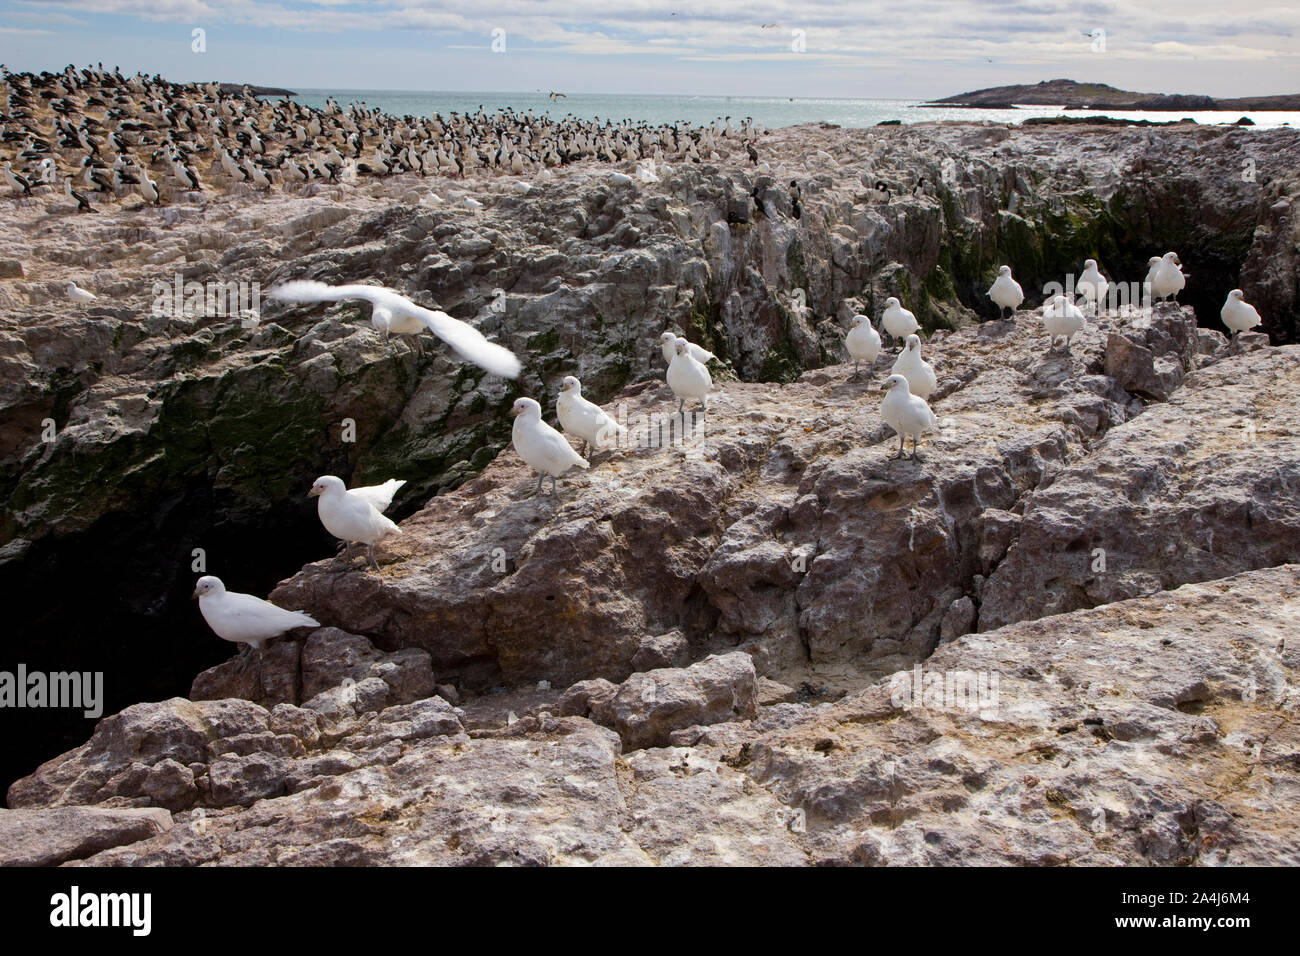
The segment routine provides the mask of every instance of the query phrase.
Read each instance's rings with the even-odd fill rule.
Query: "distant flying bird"
[[[561,98],[567,98],[568,95],[553,91],[549,93],[549,99],[554,102]]]

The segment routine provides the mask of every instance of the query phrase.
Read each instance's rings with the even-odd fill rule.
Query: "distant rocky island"
[[[1031,85],[1011,85],[966,92],[924,104],[933,107],[954,105],[975,108],[1010,108],[1015,105],[1058,105],[1074,109],[1094,109],[1098,108],[1155,111],[1215,110],[1252,110],[1283,111],[1300,110],[1300,94],[1218,99],[1204,95],[1184,94],[1145,93],[1122,90],[1100,83],[1082,83],[1065,79],[1054,79]]]
[[[258,97],[290,97],[299,95],[295,92],[287,89],[246,84],[230,83],[220,83],[219,86],[223,95],[231,96],[238,95],[245,89],[252,95]]]

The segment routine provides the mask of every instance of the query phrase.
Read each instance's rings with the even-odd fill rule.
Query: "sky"
[[[52,70],[98,62],[179,81],[216,80],[304,89],[522,91],[926,99],[987,87],[1066,77],[1145,92],[1202,93],[1222,97],[1300,92],[1300,4],[1253,0],[1143,0],[1139,2],[978,2],[974,0],[806,0],[472,0],[375,0],[0,0],[0,61],[11,70]]]

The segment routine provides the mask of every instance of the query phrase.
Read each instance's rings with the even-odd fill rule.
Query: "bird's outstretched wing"
[[[423,308],[403,299],[401,311],[416,318],[425,324],[431,332],[452,347],[463,359],[477,365],[491,373],[506,378],[517,378],[523,367],[515,354],[504,347],[488,341],[477,329],[443,312]]]
[[[294,280],[277,285],[267,292],[267,298],[275,300],[294,302],[316,302],[337,301],[349,298],[360,298],[375,304],[390,304],[390,297],[403,298],[395,291],[382,287],[358,284],[335,286],[313,280]]]
[[[367,486],[349,489],[349,493],[367,502],[381,513],[390,506],[396,493],[407,481],[399,479],[390,479],[382,484],[375,486]]]

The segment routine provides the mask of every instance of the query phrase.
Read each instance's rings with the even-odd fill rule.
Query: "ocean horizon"
[[[850,128],[866,128],[889,120],[907,124],[950,121],[1020,123],[1029,118],[1103,116],[1122,119],[1170,122],[1188,118],[1202,124],[1235,124],[1243,115],[1260,127],[1300,126],[1300,111],[1143,111],[1066,109],[1062,106],[1021,106],[1011,109],[990,109],[927,105],[920,99],[628,94],[572,93],[552,103],[547,92],[362,90],[354,89],[300,89],[293,99],[307,106],[322,107],[330,96],[345,107],[354,101],[396,116],[426,116],[504,109],[563,117],[570,114],[583,120],[644,121],[653,124],[680,122],[704,124],[729,115],[734,125],[748,116],[765,128],[777,128],[811,122],[824,122]]]

